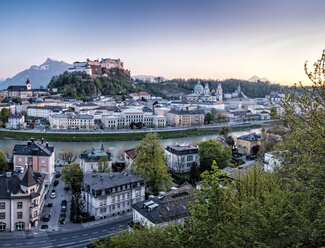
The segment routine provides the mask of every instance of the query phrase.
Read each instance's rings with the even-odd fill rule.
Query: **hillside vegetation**
[[[93,80],[88,74],[72,73],[65,72],[57,77],[53,77],[49,83],[48,88],[57,88],[59,93],[61,93],[63,97],[81,99],[87,101],[94,97],[101,95],[117,95],[124,96],[135,92],[146,91],[152,95],[168,99],[179,99],[179,97],[185,98],[187,94],[191,93],[193,90],[195,85],[199,79],[188,79],[190,80],[176,79],[170,80],[160,83],[150,83],[139,80],[135,82],[121,70],[115,70],[108,73],[106,77],[99,77]],[[284,87],[277,84],[271,84],[267,82],[251,82],[243,80],[233,79],[222,80],[224,81],[212,80],[200,80],[203,85],[207,83],[209,84],[210,90],[216,89],[219,83],[221,83],[224,93],[233,93],[238,87],[239,84],[243,92],[249,97],[255,98],[264,97],[274,91],[284,91]]]

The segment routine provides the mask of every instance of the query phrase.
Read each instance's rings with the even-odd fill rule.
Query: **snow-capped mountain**
[[[31,83],[32,88],[38,88],[41,86],[46,87],[50,80],[53,76],[61,74],[73,65],[67,63],[63,61],[59,61],[49,58],[45,62],[38,66],[33,64],[30,68],[18,73],[13,77],[7,79],[0,83],[0,89],[4,89],[11,85],[24,85],[28,77]]]
[[[136,81],[136,80],[140,80],[145,82],[156,83],[166,81],[167,79],[163,77],[148,75],[135,75],[137,76],[132,76],[132,79]]]
[[[258,82],[256,81],[265,82],[269,82],[271,81],[266,78],[261,78],[255,75],[253,76],[249,79],[247,80],[250,82]]]

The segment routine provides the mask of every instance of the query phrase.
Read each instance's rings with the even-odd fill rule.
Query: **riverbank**
[[[106,132],[98,133],[50,133],[44,132],[40,133],[32,132],[24,132],[16,131],[18,132],[8,131],[0,131],[0,139],[8,139],[27,140],[31,138],[39,139],[43,138],[48,141],[76,142],[82,142],[105,141],[123,141],[140,140],[149,132],[138,132],[116,133],[110,133]],[[154,132],[158,132],[160,137],[163,139],[175,138],[179,138],[193,136],[197,136],[213,134],[217,134],[222,127],[215,127],[217,128],[205,129],[200,129],[198,128],[186,130],[164,131],[151,131]],[[263,125],[257,124],[251,125],[230,127],[234,131],[238,131],[250,129],[255,128],[259,128]]]

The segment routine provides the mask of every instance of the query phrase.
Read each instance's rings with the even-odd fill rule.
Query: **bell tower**
[[[31,90],[31,84],[29,80],[29,78],[27,78],[26,84],[27,90]]]

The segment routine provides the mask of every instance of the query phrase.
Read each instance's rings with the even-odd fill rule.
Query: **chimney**
[[[48,147],[48,142],[46,142],[46,147]]]
[[[31,146],[32,142],[31,141],[27,141],[27,146]]]
[[[6,172],[6,176],[7,178],[11,177],[11,172]]]
[[[44,143],[44,139],[42,137],[41,142],[42,145]]]
[[[34,142],[34,138],[32,138],[30,139],[33,144]]]

